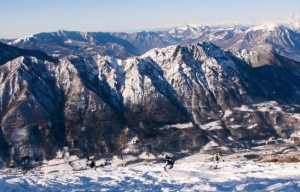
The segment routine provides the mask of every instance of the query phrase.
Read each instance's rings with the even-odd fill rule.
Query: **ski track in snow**
[[[79,171],[72,171],[57,173],[49,173],[47,174],[35,172],[30,172],[26,174],[14,175],[0,175],[0,191],[24,191],[28,192],[35,191],[142,191],[162,191],[166,192],[173,191],[182,191],[186,192],[193,191],[300,191],[300,163],[291,163],[287,164],[273,163],[259,163],[250,161],[232,162],[219,162],[220,169],[210,169],[211,162],[197,162],[197,160],[185,160],[183,159],[176,162],[174,168],[165,172],[162,163],[154,164],[136,164],[125,167],[117,167],[109,166],[101,168]]]

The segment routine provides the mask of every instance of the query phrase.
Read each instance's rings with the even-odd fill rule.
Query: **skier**
[[[95,161],[93,159],[90,165],[90,168],[92,168],[96,166]]]
[[[170,157],[165,154],[164,157],[164,159],[166,163],[164,167],[165,172],[166,170],[166,168],[171,169],[173,168],[174,164],[174,160]]]
[[[87,167],[94,168],[95,168],[96,171],[96,164],[94,160],[94,158],[90,158],[88,155],[86,158],[86,164],[85,169],[87,169]]]
[[[96,165],[94,160],[92,158],[91,160],[89,156],[87,156],[86,159],[86,166],[89,166],[91,168],[95,167]]]
[[[211,167],[209,168],[214,167],[214,169],[217,169],[218,164],[221,159],[224,163],[224,161],[221,156],[221,151],[220,151],[214,155],[213,161],[213,165],[209,166]]]

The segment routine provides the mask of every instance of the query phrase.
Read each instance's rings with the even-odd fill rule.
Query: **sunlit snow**
[[[177,160],[173,169],[166,171],[163,170],[163,162],[159,163],[144,163],[134,164],[124,167],[107,166],[78,171],[71,170],[71,166],[68,163],[58,162],[52,166],[52,172],[49,172],[50,166],[44,172],[41,170],[30,171],[25,174],[11,172],[4,174],[4,170],[0,176],[0,191],[166,191],[244,191],[300,191],[300,163],[260,163],[252,161],[245,161],[233,160],[228,157],[224,157],[225,162],[220,162],[218,169],[209,168],[212,164],[210,155],[199,154],[182,159]]]

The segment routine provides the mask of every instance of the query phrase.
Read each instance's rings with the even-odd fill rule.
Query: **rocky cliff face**
[[[287,59],[276,60],[280,66],[270,64],[262,67],[253,68],[229,52],[224,51],[212,43],[204,42],[185,46],[172,46],[160,49],[154,49],[141,56],[123,60],[110,57],[97,55],[85,57],[70,55],[59,60],[40,54],[24,54],[25,50],[10,47],[6,54],[8,59],[1,60],[0,73],[0,93],[1,97],[0,108],[1,117],[0,142],[0,154],[2,164],[20,163],[22,158],[28,156],[33,159],[40,160],[54,157],[57,151],[67,145],[72,153],[81,156],[92,155],[109,156],[113,154],[125,155],[146,152],[155,154],[163,151],[176,152],[184,154],[192,153],[201,149],[208,150],[221,146],[229,152],[239,148],[248,148],[268,139],[289,139],[299,134],[299,91],[299,71],[284,67],[289,63]],[[300,66],[295,60],[293,65]]]

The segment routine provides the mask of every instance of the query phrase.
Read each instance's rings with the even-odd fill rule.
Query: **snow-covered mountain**
[[[299,16],[295,15],[282,21],[253,26],[193,26],[191,25],[179,27],[164,31],[144,31],[132,33],[124,33],[120,32],[116,33],[90,32],[60,31],[49,33],[42,33],[13,40],[1,40],[1,41],[17,47],[35,50],[41,50],[52,56],[61,58],[70,54],[84,56],[92,56],[96,54],[107,55],[124,59],[133,56],[138,56],[154,48],[161,48],[172,45],[186,45],[205,41],[209,41],[226,50],[229,50],[252,66],[262,66],[271,61],[266,61],[267,58],[274,57],[269,54],[276,54],[299,62],[300,36]]]
[[[49,33],[41,33],[26,37],[16,39],[9,42],[10,45],[16,46],[22,48],[34,50],[40,50],[45,52],[55,57],[61,58],[67,56],[71,54],[83,56],[99,54],[108,55],[121,58],[125,58],[131,56],[136,55],[140,53],[138,49],[128,42],[107,33],[99,32],[86,32],[68,31],[60,30],[55,32]]]
[[[165,46],[178,44],[183,45],[205,41],[209,41],[223,48],[223,49],[232,51],[234,54],[243,59],[253,66],[260,66],[266,64],[265,58],[270,57],[270,53],[274,53],[278,55],[283,56],[296,61],[300,61],[299,55],[300,39],[299,17],[295,17],[276,23],[268,23],[256,26],[246,27],[241,26],[239,27],[223,27],[201,26],[187,26],[175,28],[167,31],[155,32],[144,32],[146,31],[130,34],[118,33],[112,34],[127,41],[128,41],[144,52],[152,48],[161,48]]]
[[[122,60],[107,56],[95,55],[83,57],[79,55],[69,55],[57,60],[43,53],[3,45],[1,51],[0,76],[0,103],[1,125],[0,134],[1,166],[20,165],[24,158],[40,161],[53,158],[59,150],[66,146],[70,149],[70,153],[80,156],[93,155],[100,157],[110,157],[114,154],[125,157],[138,155],[145,152],[155,155],[164,151],[175,152],[180,156],[185,156],[205,148],[204,152],[211,152],[220,148],[227,153],[232,153],[239,148],[250,148],[272,140],[290,140],[299,137],[299,101],[300,85],[299,68],[286,67],[290,60],[285,58],[276,60],[281,65],[266,65],[254,68],[241,59],[209,42],[202,42],[185,46],[175,45],[160,49],[153,49],[143,55]],[[295,66],[299,66],[299,62],[293,61]]]
[[[142,32],[130,33],[131,34],[125,33],[110,33],[113,35],[129,42],[139,49],[142,53],[144,53],[154,48],[162,48],[170,45],[179,44],[180,40],[175,37],[169,35],[165,32],[154,32],[140,31]]]
[[[205,41],[209,41],[219,45],[219,46],[226,45],[231,42],[234,38],[242,33],[247,28],[243,27],[238,28],[232,27],[221,27],[199,26],[185,26],[171,29],[166,31],[152,32],[147,32],[145,31],[128,34],[126,33],[112,33],[112,35],[116,36],[129,42],[133,44],[143,52],[147,51],[154,48],[162,48],[171,45],[178,45],[176,44],[185,45]]]
[[[292,59],[296,61],[300,61],[299,53],[300,49],[300,32],[292,30],[289,26],[282,24],[276,24],[266,24],[250,28],[243,33],[239,36],[230,44],[226,46],[226,49],[229,49],[254,66],[260,66],[266,64],[265,58],[271,53],[273,53]]]

